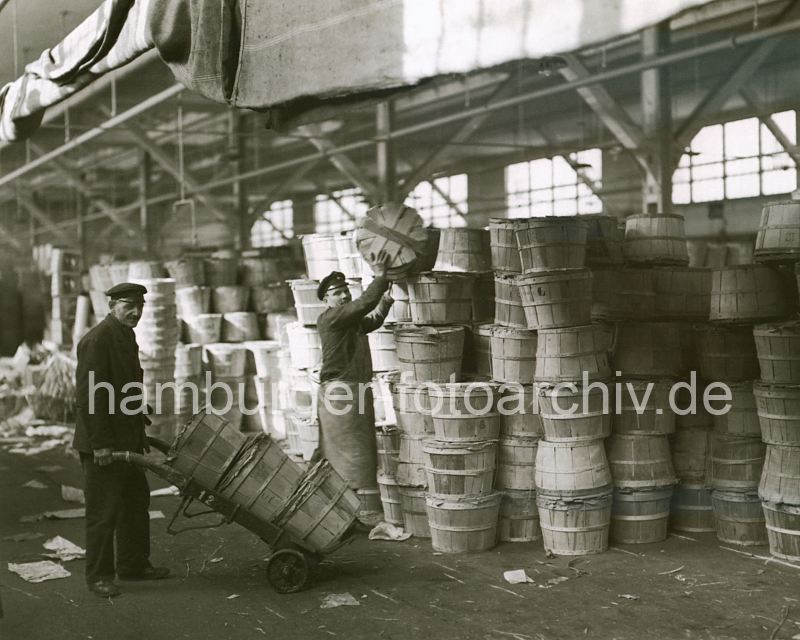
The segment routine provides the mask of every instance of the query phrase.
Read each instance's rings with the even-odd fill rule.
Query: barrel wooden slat
[[[765,519],[760,500],[755,492],[737,492],[713,491],[712,500],[716,525],[717,537],[721,542],[745,546],[758,546],[767,544],[767,534]]]
[[[790,201],[769,203],[762,208],[761,216],[753,254],[758,261],[782,260],[790,259],[797,260],[800,255],[800,210],[800,201],[795,199]]]
[[[440,233],[437,256],[433,271],[471,273],[487,272],[492,269],[491,259],[490,236],[489,231],[482,229],[460,228],[443,228]]]
[[[163,264],[158,261],[131,261],[128,267],[128,278],[133,279],[151,279],[166,278],[168,274]]]
[[[395,339],[395,335],[392,329],[387,327],[382,327],[373,331],[368,334],[373,371],[376,373],[392,371],[398,369],[397,352],[397,348]]]
[[[491,370],[493,379],[502,382],[533,383],[537,344],[537,334],[533,331],[502,327],[498,327],[491,333],[491,353],[492,365]]]
[[[613,430],[615,434],[642,435],[668,435],[675,432],[675,415],[671,408],[669,397],[672,383],[668,381],[658,380],[643,381],[631,380],[620,380],[615,383],[622,386],[619,398],[620,402],[615,406],[615,416],[613,422]],[[650,388],[646,403],[645,398]]]
[[[749,327],[733,327],[706,325],[697,327],[695,331],[698,371],[700,378],[707,381],[736,381],[751,380],[758,377],[759,369],[753,332]]]
[[[310,280],[321,280],[333,271],[339,271],[339,260],[336,243],[335,234],[328,234],[319,233],[315,234],[308,234],[301,236],[301,240],[306,264],[306,272]]]
[[[176,288],[203,286],[206,284],[205,268],[204,260],[199,257],[184,257],[178,260],[167,262],[165,266],[171,278],[175,279],[176,283]]]
[[[295,369],[312,369],[318,365],[322,359],[322,350],[321,341],[318,331],[313,327],[306,327],[298,322],[287,325],[287,332],[289,339],[289,348],[292,365]]]
[[[479,379],[481,378],[492,379],[492,337],[494,330],[498,325],[489,323],[472,324],[466,328],[465,333],[464,353],[462,369],[464,374],[473,376]]]
[[[761,502],[765,517],[770,552],[773,556],[795,562],[800,562],[800,506],[766,502]]]
[[[211,289],[207,287],[191,286],[187,286],[176,289],[176,299],[178,315],[183,318],[201,314],[209,313],[211,309]]]
[[[377,479],[379,487],[382,506],[385,521],[398,526],[402,527],[404,523],[403,516],[402,502],[399,485],[393,477],[379,473]]]
[[[436,382],[447,382],[453,375],[457,381],[460,375],[463,355],[464,327],[420,327],[412,325],[395,326],[395,336],[397,347],[398,366],[401,372],[411,376],[412,380]]]
[[[215,287],[211,290],[212,308],[215,313],[228,313],[246,311],[248,307],[249,288],[238,286],[221,286]]]
[[[522,269],[520,259],[520,255],[514,231],[518,221],[514,219],[492,218],[489,223],[491,257],[492,269],[499,272],[516,273],[521,273]]]
[[[389,478],[396,478],[399,451],[399,440],[400,432],[396,426],[390,425],[381,425],[376,427],[376,445],[379,471]]]
[[[294,279],[289,281],[299,322],[306,326],[316,326],[318,318],[327,308],[325,302],[319,300],[317,296],[317,289],[319,284],[316,280]]]
[[[611,515],[610,536],[613,541],[625,544],[648,544],[662,541],[666,539],[668,531],[668,522],[673,491],[672,487],[660,489],[624,490],[615,489],[613,496],[613,502]]]
[[[710,402],[711,408],[719,411],[726,405],[731,407],[724,415],[713,415],[714,430],[718,434],[754,438],[761,438],[760,426],[756,406],[756,402],[753,392],[753,383],[749,381],[726,384],[731,394],[731,401]]]
[[[471,383],[447,383],[432,385],[429,390],[430,405],[435,437],[446,442],[460,442],[493,440],[499,437],[502,419],[496,409],[499,393],[498,385],[486,382],[473,382]]]
[[[494,319],[496,324],[510,327],[526,329],[528,325],[520,291],[520,280],[519,276],[499,275],[495,277],[495,310]]]
[[[238,269],[239,275],[239,282],[246,287],[263,286],[277,282],[281,279],[281,271],[280,266],[277,260],[261,256],[259,250],[243,253],[239,261]]]
[[[430,407],[429,388],[433,383],[400,382],[396,379],[390,379],[389,386],[398,428],[407,435],[421,436],[426,434],[430,435],[434,434],[433,422]]]
[[[607,441],[608,460],[615,487],[625,489],[636,489],[671,486],[677,482],[672,464],[667,435],[618,435],[614,434]]]
[[[711,308],[709,317],[712,322],[729,323],[742,323],[765,322],[785,316],[787,311],[786,298],[781,277],[777,271],[763,265],[737,265],[714,269],[712,273]]]
[[[564,497],[582,497],[599,495],[608,492],[612,481],[608,462],[602,442],[597,441],[556,443],[540,440],[537,450],[535,469],[535,481],[537,493],[541,495],[554,495]]]
[[[566,382],[581,381],[585,371],[589,381],[605,380],[611,375],[608,358],[608,337],[600,326],[594,325],[583,325],[585,326],[554,329],[543,329],[538,332],[537,344],[536,365],[534,378],[538,382]]]
[[[747,438],[714,433],[712,440],[711,473],[711,483],[714,488],[720,490],[751,491],[756,489],[760,479],[766,453],[766,445],[758,438]]]
[[[426,507],[426,491],[413,486],[405,486],[401,483],[399,489],[403,513],[404,527],[405,531],[411,533],[414,537],[423,538],[431,538],[431,535]]]
[[[202,374],[202,347],[198,344],[178,344],[175,349],[175,360],[174,371],[176,378],[184,377],[192,377]]]
[[[501,437],[498,444],[497,469],[495,483],[496,489],[509,490],[535,490],[534,472],[538,438],[524,437]]]
[[[592,302],[591,313],[592,319],[615,321],[624,320],[651,320],[655,315],[656,298],[654,280],[654,270],[638,268],[623,268],[592,269]]]
[[[184,340],[189,343],[206,344],[219,342],[221,334],[222,314],[202,314],[197,316],[183,319],[184,335]]]
[[[611,492],[592,498],[564,501],[554,497],[537,494],[537,500],[544,551],[557,555],[584,555],[604,552],[608,547],[608,541],[612,503]]]
[[[587,235],[588,229],[586,224],[576,216],[569,217],[553,216],[519,221],[514,230],[520,255],[522,270],[525,274],[562,269],[584,268],[585,264]]]
[[[435,440],[426,440],[423,446],[426,462],[427,485],[431,495],[444,496],[478,496],[489,495],[493,489],[497,456],[497,440],[467,443],[447,442]]]
[[[423,448],[425,437],[420,435],[411,435],[402,432],[399,437],[399,448],[396,478],[401,484],[409,486],[426,487],[428,483],[428,476],[426,471],[427,459]]]
[[[447,498],[438,496],[427,496],[426,504],[433,549],[445,553],[464,553],[484,551],[496,546],[500,504],[502,496],[499,492],[490,495],[478,497]]]
[[[540,438],[545,434],[540,413],[536,387],[519,383],[508,383],[500,386],[501,397],[499,401],[498,409],[501,415],[501,435],[511,437],[531,437]]]
[[[671,506],[670,523],[671,530],[686,532],[711,532],[716,530],[713,512],[712,499],[712,490],[704,484],[681,483],[674,488]]]
[[[529,542],[539,540],[541,536],[535,490],[518,490],[506,489],[502,493],[498,527],[498,540],[504,542]]]
[[[525,313],[528,328],[533,330],[574,326],[588,324],[591,319],[592,295],[592,272],[587,269],[565,269],[560,271],[537,274],[524,277],[519,280],[520,293]]]
[[[761,436],[764,443],[800,447],[800,386],[776,385],[768,385],[756,383],[753,388]]]
[[[708,425],[704,427],[677,427],[671,438],[671,448],[673,465],[676,475],[681,481],[704,482],[710,478],[710,465],[712,426]]]
[[[614,367],[621,372],[622,376],[629,378],[656,378],[660,377],[679,378],[684,372],[684,361],[681,348],[681,326],[674,322],[649,322],[647,323],[621,323],[617,325],[616,341],[613,358]]]
[[[772,324],[762,324],[754,327],[753,332],[762,381],[766,383],[787,384],[800,384],[800,322],[794,321]]]
[[[623,250],[626,262],[637,263],[687,265],[689,261],[685,235],[684,220],[683,216],[676,214],[638,214],[626,217]]]
[[[355,243],[354,232],[350,231],[346,231],[335,235],[334,240],[338,261],[338,270],[342,272],[346,278],[361,278],[367,268],[367,264],[359,252]]]
[[[655,295],[655,316],[664,319],[671,319],[705,321],[709,317],[711,296],[711,269],[703,267],[696,268],[675,266],[677,267],[662,267],[653,269],[653,280]]]
[[[402,323],[408,323],[412,322],[407,282],[399,283],[394,281],[390,289],[390,294],[394,300],[394,302],[387,315],[385,321],[386,324]]]
[[[429,272],[418,276],[408,281],[409,297],[412,321],[420,325],[446,325],[472,322],[472,306],[474,278],[467,275],[438,272]]]
[[[251,286],[249,289],[250,293],[249,297],[251,310],[261,314],[271,314],[277,312],[284,311],[291,308],[293,299],[291,289],[285,282],[274,283],[256,286]]]
[[[612,425],[611,405],[605,402],[603,390],[597,387],[587,391],[578,386],[575,391],[563,387],[558,389],[550,384],[540,384],[538,393],[539,412],[546,439],[551,442],[589,442],[603,439],[611,435]]]
[[[236,286],[237,282],[237,261],[235,258],[223,257],[209,257],[204,260],[204,268],[206,283],[210,288]]]
[[[235,312],[223,314],[221,341],[235,343],[256,340],[259,338],[259,329],[256,314],[251,312]]]
[[[619,265],[623,263],[623,249],[624,231],[620,225],[620,219],[614,216],[599,214],[581,215],[581,220],[587,224],[586,265],[594,267],[600,265]]]
[[[800,505],[800,447],[788,446],[768,445],[766,449],[763,470],[760,478],[758,492],[762,500],[772,502]]]
[[[426,259],[431,247],[428,241],[430,234],[415,209],[396,203],[388,203],[373,207],[367,211],[366,215],[358,220],[354,236],[357,248],[365,260],[369,261],[381,252],[385,253],[389,258],[387,276],[391,279],[397,279],[407,276],[410,271]]]

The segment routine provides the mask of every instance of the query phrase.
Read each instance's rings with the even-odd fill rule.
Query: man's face
[[[352,299],[349,289],[346,285],[340,285],[327,291],[325,295],[325,301],[328,308],[334,308],[350,302]]]
[[[118,299],[111,302],[110,312],[124,325],[131,328],[136,327],[141,317],[144,305],[144,301],[139,301],[124,299]]]

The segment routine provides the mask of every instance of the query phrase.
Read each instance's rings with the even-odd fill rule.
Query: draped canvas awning
[[[484,0],[157,0],[107,0],[66,38],[26,66],[23,75],[0,89],[0,141],[20,140],[35,132],[47,107],[55,105],[104,74],[127,63],[154,46],[180,83],[212,100],[250,109],[273,107],[303,97],[341,96],[409,85],[442,74],[462,74],[519,59],[536,58],[571,51],[636,31],[713,0]]]

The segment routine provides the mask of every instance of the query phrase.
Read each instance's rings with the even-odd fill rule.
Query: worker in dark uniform
[[[321,281],[318,290],[318,298],[326,303],[327,308],[319,317],[317,323],[322,349],[318,411],[320,426],[320,452],[354,490],[377,488],[377,457],[374,410],[372,391],[369,385],[373,376],[372,364],[367,334],[381,326],[394,300],[386,293],[391,283],[386,277],[385,258],[379,256],[374,266],[375,278],[358,299],[353,301],[343,273],[333,272]],[[370,520],[362,513],[362,520]]]
[[[90,590],[100,597],[113,597],[121,594],[113,579],[115,574],[121,579],[139,580],[160,579],[168,576],[169,569],[150,565],[149,508],[149,487],[143,470],[131,464],[112,461],[111,454],[115,451],[145,452],[146,448],[145,430],[146,418],[143,408],[143,375],[138,356],[138,347],[133,329],[138,323],[142,313],[146,288],[138,284],[120,283],[108,290],[110,314],[80,340],[77,349],[76,394],[77,420],[73,446],[80,454],[85,480],[86,524],[86,580]],[[139,383],[132,388],[122,390],[128,383]],[[114,549],[116,539],[116,565]]]

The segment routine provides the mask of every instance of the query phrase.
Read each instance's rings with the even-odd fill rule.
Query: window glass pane
[[[689,182],[690,174],[689,169],[685,168],[676,169],[673,175],[673,183],[685,183]]]
[[[531,215],[537,217],[541,217],[551,215],[553,215],[553,204],[551,200],[550,202],[546,202],[538,203],[534,204],[531,208]]]
[[[722,160],[723,140],[723,129],[722,125],[711,125],[700,130],[691,143],[691,150],[697,153],[697,155],[692,156],[692,165],[712,163]]]
[[[749,118],[744,120],[729,122],[724,125],[725,139],[725,155],[726,159],[735,159],[759,155],[759,143],[758,139],[759,125],[757,118]]]
[[[550,202],[553,200],[553,189],[542,189],[531,192],[531,203]]]
[[[589,196],[578,199],[578,213],[582,214],[597,213],[602,213],[602,202],[598,197],[594,195]]]
[[[692,182],[692,202],[702,202],[722,200],[724,199],[723,179],[707,180]]]
[[[778,153],[770,156],[766,156],[762,158],[762,170],[783,170],[794,169],[795,165],[788,153]]]
[[[796,124],[795,111],[793,110],[786,111],[772,114],[772,118],[787,138],[791,144],[797,144],[796,137]]]
[[[766,154],[779,153],[783,151],[783,147],[782,146],[767,127],[767,126],[761,123],[761,153]]]
[[[567,186],[557,187],[553,189],[553,196],[555,200],[559,200],[571,198],[573,199],[577,198],[577,185],[573,184]]]
[[[555,215],[577,215],[577,201],[574,199],[568,199],[566,200],[555,200],[553,204],[553,208]]]
[[[793,168],[792,170],[774,171],[767,171],[762,174],[762,194],[767,195],[793,192],[797,187],[797,173]]]
[[[674,204],[687,204],[691,202],[690,191],[690,185],[687,183],[673,183],[672,200]]]
[[[752,158],[727,161],[726,164],[726,175],[730,176],[733,175],[741,175],[750,173],[757,174],[759,170],[759,161],[757,157]]]
[[[553,185],[562,185],[575,183],[577,179],[575,172],[569,164],[560,156],[553,157]]]
[[[703,180],[711,178],[723,177],[723,164],[721,163],[716,163],[699,166],[693,166],[691,169],[691,175],[693,180]]]
[[[535,189],[551,187],[553,183],[552,170],[552,161],[549,159],[537,159],[530,163],[531,168],[530,172],[531,178],[531,187]]]
[[[579,164],[591,165],[580,170],[587,178],[593,181],[598,181],[602,179],[602,151],[599,149],[589,149],[572,154]]]
[[[759,176],[756,172],[751,174],[741,175],[726,178],[726,182],[725,189],[727,198],[755,197],[759,195]]]
[[[293,213],[291,200],[273,202],[270,209],[262,214],[262,219],[257,220],[251,228],[251,243],[253,247],[267,247],[284,245],[293,235]]]
[[[505,168],[506,192],[510,194],[518,192],[527,191],[530,189],[529,176],[529,162],[522,162],[510,165]]]
[[[686,167],[690,166],[691,160],[690,162],[690,157],[689,155],[685,153],[681,155],[679,162],[679,167]]]

